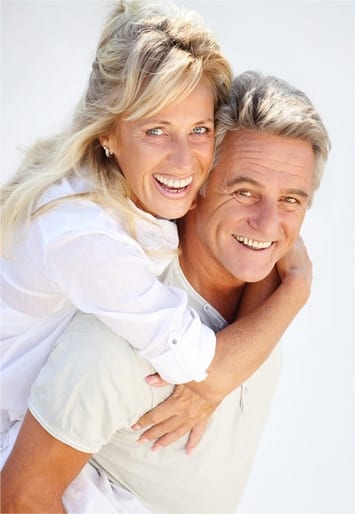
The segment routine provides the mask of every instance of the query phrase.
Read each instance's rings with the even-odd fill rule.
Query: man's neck
[[[238,310],[244,288],[245,283],[240,281],[233,276],[217,261],[208,252],[201,243],[197,235],[193,229],[193,223],[180,223],[179,226],[181,255],[180,256],[180,265],[186,278],[195,290],[207,301],[230,323],[235,320]]]

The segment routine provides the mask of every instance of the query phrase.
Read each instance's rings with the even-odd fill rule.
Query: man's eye
[[[154,127],[154,128],[148,130],[147,133],[147,134],[157,136],[159,136],[163,134],[163,129],[158,127]]]
[[[283,198],[283,202],[284,201],[289,204],[294,205],[298,205],[300,202],[297,198],[289,196],[287,196]]]
[[[242,197],[248,198],[252,197],[252,194],[250,190],[245,189],[241,189],[233,193],[237,196],[241,196]]]
[[[250,190],[246,189],[239,189],[233,193],[233,196],[239,201],[243,203],[248,203],[254,199],[254,195],[253,194]]]

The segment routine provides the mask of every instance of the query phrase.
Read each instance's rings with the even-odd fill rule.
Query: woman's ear
[[[98,137],[100,144],[102,147],[107,146],[109,147],[110,139],[108,135],[103,135]]]

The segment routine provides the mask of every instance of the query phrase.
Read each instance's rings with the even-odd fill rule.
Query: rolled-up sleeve
[[[51,239],[46,249],[46,272],[50,278],[53,288],[64,294],[75,307],[82,312],[94,314],[116,333],[138,349],[141,355],[148,360],[166,381],[176,384],[203,380],[214,355],[216,340],[214,332],[202,323],[197,313],[189,306],[186,292],[179,288],[164,286],[152,272],[149,258],[135,241],[130,240],[126,233],[120,235],[113,231],[107,233],[78,231],[72,231],[67,235]]]

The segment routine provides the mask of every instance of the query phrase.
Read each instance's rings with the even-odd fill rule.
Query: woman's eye
[[[159,136],[163,134],[163,129],[158,127],[154,127],[154,128],[148,130],[147,133],[147,134],[157,136]]]
[[[205,134],[209,132],[210,130],[209,128],[202,126],[198,126],[193,129],[193,133],[198,134]]]

